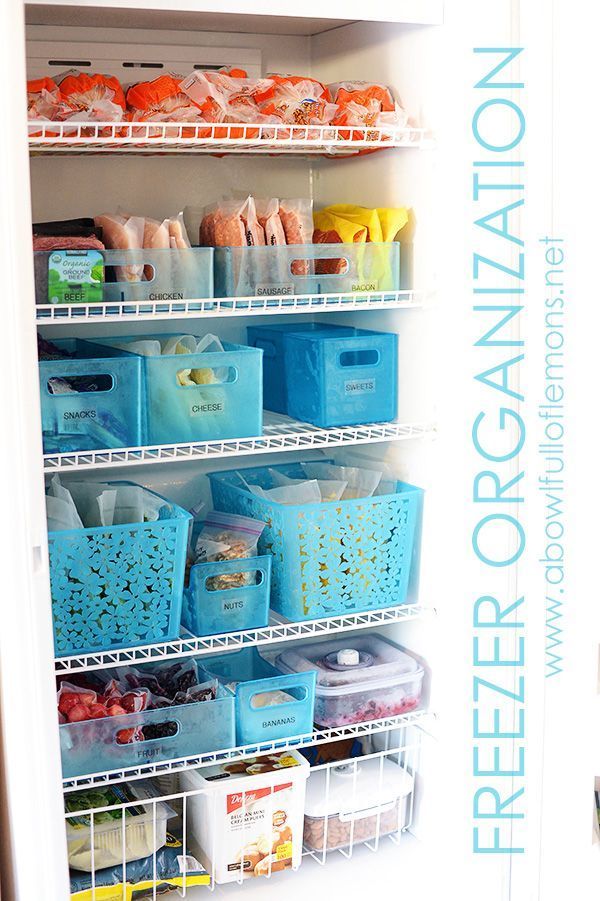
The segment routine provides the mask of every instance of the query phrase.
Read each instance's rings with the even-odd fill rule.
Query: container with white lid
[[[335,849],[375,839],[380,836],[400,831],[407,823],[408,801],[414,787],[414,779],[404,768],[388,759],[371,758],[363,761],[359,759],[350,763],[322,769],[312,772],[307,786],[304,827],[304,843],[307,848],[318,851]]]
[[[329,641],[319,641],[296,646],[278,655],[274,665],[284,673],[316,670],[314,721],[319,726],[327,728],[394,716],[416,709],[420,703],[424,670],[417,660],[398,646],[377,635],[366,635]]]
[[[69,865],[74,869],[89,872],[130,862],[149,856],[166,844],[167,820],[175,816],[175,811],[167,804],[160,801],[148,803],[161,794],[146,779],[133,782],[110,786],[96,786],[65,795],[65,813],[73,813],[66,820],[67,842]],[[85,812],[106,807],[113,809],[91,815]],[[93,821],[93,854],[92,849],[92,817]],[[130,805],[122,808],[122,804]]]
[[[261,875],[268,876],[280,870],[299,867],[302,859],[302,838],[305,791],[309,768],[307,761],[298,752],[287,751],[239,760],[228,761],[196,770],[185,771],[180,774],[181,790],[196,793],[188,796],[187,807],[193,845],[202,863],[219,884]]]

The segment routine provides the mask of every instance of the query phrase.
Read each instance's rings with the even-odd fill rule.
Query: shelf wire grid
[[[90,786],[115,783],[149,777],[163,776],[212,764],[288,750],[298,750],[348,738],[362,738],[376,733],[395,730],[424,721],[432,715],[426,710],[415,710],[394,716],[326,729],[319,729],[310,733],[248,745],[202,753],[189,757],[89,774],[63,779],[63,791],[68,792]]]
[[[349,126],[280,124],[171,122],[63,122],[31,120],[29,124],[29,144],[31,153],[95,153],[178,154],[191,153],[226,154],[275,154],[351,156],[366,150],[393,148],[430,148],[434,143],[425,128],[391,126],[356,127]]]
[[[175,319],[210,318],[229,318],[268,315],[392,309],[420,309],[430,291],[409,289],[346,294],[334,293],[315,295],[284,295],[194,299],[186,300],[157,300],[110,302],[82,304],[40,304],[36,306],[36,321],[41,325],[111,322],[153,321]]]
[[[308,816],[296,809],[285,822],[293,826],[302,821],[303,841],[291,831],[292,853],[288,869],[297,870],[304,857],[311,857],[322,866],[337,853],[350,860],[356,847],[365,846],[372,852],[378,851],[384,839],[400,842],[413,823],[415,795],[415,777],[420,768],[421,733],[418,726],[405,724],[399,728],[392,743],[390,732],[386,734],[383,748],[373,750],[368,746],[360,757],[328,761],[311,767],[308,778],[325,771],[324,792],[320,806],[324,813],[322,817]],[[157,858],[162,842],[164,804],[168,805],[177,817],[175,834],[180,843],[178,893],[185,898],[188,888],[188,874],[196,876],[194,884],[209,885],[212,892],[218,883],[217,870],[225,831],[221,820],[224,808],[215,786],[181,790],[177,775],[154,779],[154,796],[142,802],[138,800],[78,810],[76,816],[89,818],[89,863],[92,892],[97,888],[96,872],[106,866],[106,855],[110,853],[112,861],[120,849],[120,862],[112,865],[121,867],[126,882],[128,847],[127,827],[134,824],[126,812],[131,808],[145,807],[145,838],[148,842],[151,832],[153,897],[157,898],[157,885],[165,881],[158,871]],[[248,835],[255,816],[255,786],[239,790],[240,822],[237,876],[228,883],[243,886],[255,873],[256,835]],[[276,780],[266,787],[263,805],[265,823],[276,824],[281,802]],[[400,767],[410,779],[410,788],[404,793],[391,791],[385,777],[389,771],[388,762]],[[364,772],[370,761],[377,761],[377,784],[373,793],[372,785],[367,809],[359,794]],[[340,799],[331,797],[331,773],[336,767],[343,767],[349,783],[340,808]],[[277,874],[275,845],[280,837],[273,835],[271,853],[260,851],[260,856],[266,860],[264,879]],[[97,818],[107,821],[106,814],[110,814],[114,827],[121,835],[96,840]],[[204,823],[212,821],[211,838],[204,834],[198,835],[200,822]],[[293,796],[303,797],[302,789],[294,787],[290,793],[290,813],[294,804]],[[81,853],[81,837],[77,836],[72,854]],[[286,768],[280,768],[281,779],[288,779]],[[74,817],[74,811],[65,812],[65,821]],[[96,867],[97,855],[103,855],[101,864]],[[147,815],[151,814],[151,831],[148,827]],[[204,806],[204,820],[199,812]],[[165,828],[171,832],[170,820]],[[161,841],[157,840],[160,827]]]
[[[208,460],[298,450],[306,450],[418,438],[434,434],[435,429],[433,423],[403,423],[399,422],[379,423],[323,429],[307,423],[303,423],[282,415],[265,412],[263,435],[249,438],[237,438],[176,444],[143,446],[129,448],[107,449],[43,455],[44,472],[49,473],[178,462]]]
[[[147,662],[190,656],[201,656],[237,650],[246,647],[267,645],[379,626],[416,619],[429,612],[427,608],[416,604],[405,604],[387,608],[301,622],[286,621],[272,612],[269,625],[261,628],[201,637],[186,634],[172,641],[118,650],[59,657],[55,661],[55,670],[57,675],[109,668],[122,665],[134,665]]]

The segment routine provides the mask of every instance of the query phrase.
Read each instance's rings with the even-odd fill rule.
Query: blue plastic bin
[[[228,689],[235,698],[236,720],[236,742],[238,746],[250,745],[307,734],[313,731],[313,721],[316,674],[313,670],[301,673],[282,674],[263,658],[254,647],[210,658],[203,664],[204,668],[215,676],[226,686],[236,685]],[[264,706],[257,706],[263,694],[278,691],[291,695],[294,699]]]
[[[186,554],[191,514],[161,497],[164,502],[158,521],[48,532],[51,592],[56,656],[64,656],[97,652],[167,641],[179,637]]]
[[[195,636],[202,636],[261,628],[268,625],[272,558],[268,555],[233,560],[195,564],[191,567],[189,585],[184,591],[182,625]],[[215,578],[232,574],[246,574],[249,584],[230,588],[215,587]]]
[[[235,705],[233,697],[224,688],[219,688],[217,698],[212,700],[75,723],[62,724],[59,728],[63,778],[72,778],[107,771],[156,763],[235,747]],[[119,732],[133,728],[175,722],[177,730],[174,735],[122,744],[118,741]]]
[[[173,303],[181,300],[208,299],[214,297],[213,248],[194,248],[181,249],[153,249],[103,250],[99,252],[104,261],[104,270],[101,281],[96,283],[95,293],[99,296],[90,301],[84,292],[75,290],[66,295],[81,300],[72,300],[70,305],[80,303],[121,303],[147,301]],[[38,251],[33,254],[36,286],[36,304],[50,304],[59,302],[53,293],[49,272],[52,268],[52,260],[57,251]],[[81,257],[86,251],[68,251]]]
[[[398,340],[396,334],[354,329],[350,333],[293,331],[287,334],[284,340],[288,415],[303,422],[308,422],[322,428],[356,425],[373,422],[389,422],[397,417],[397,368]]]
[[[422,489],[397,481],[395,493],[386,495],[305,505],[282,505],[261,499],[247,490],[237,471],[210,473],[214,509],[242,514],[263,521],[267,524],[259,540],[259,552],[273,554],[271,607],[290,621],[299,621],[379,609],[406,603],[411,570],[418,569],[418,542],[417,529],[421,527]],[[267,489],[275,487],[268,468],[241,469],[245,480]],[[306,478],[302,468],[298,463],[271,467],[292,478]]]
[[[382,243],[371,242],[359,244],[312,244],[215,248],[215,297],[253,297],[268,298],[274,295],[305,295],[320,296],[324,294],[348,295],[362,293],[398,290],[400,275],[400,245],[396,242]],[[278,306],[280,301],[272,301]]]
[[[354,331],[350,327],[308,322],[294,326],[286,323],[282,324],[251,326],[247,327],[248,345],[263,349],[263,401],[265,409],[284,414],[288,414],[287,372],[285,362],[285,351],[284,346],[287,335],[297,331],[305,333],[318,334],[350,334]]]
[[[151,445],[186,443],[258,436],[262,435],[262,351],[257,348],[223,342],[224,351],[193,354],[176,354],[141,357],[145,397],[145,443]],[[209,384],[180,385],[177,380],[177,372],[188,369],[212,370],[217,381]],[[114,347],[140,340],[141,335],[111,339],[96,339],[99,345],[113,347],[115,354],[126,356],[127,351]],[[147,335],[143,338],[166,340],[172,335]]]
[[[44,453],[63,453],[110,448],[139,446],[142,442],[142,377],[141,360],[131,357],[91,356],[86,342],[73,339],[52,342],[60,349],[76,356],[58,360],[40,361],[39,368],[43,445]],[[61,380],[63,387],[70,386],[75,393],[51,393],[51,380]]]

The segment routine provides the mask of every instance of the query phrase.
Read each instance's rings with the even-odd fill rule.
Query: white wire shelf
[[[262,628],[202,637],[187,635],[175,640],[158,644],[138,646],[133,648],[56,658],[55,667],[57,675],[161,660],[185,656],[200,656],[231,651],[250,646],[259,646],[305,638],[332,634],[412,620],[424,615],[429,609],[422,606],[405,604],[382,609],[301,622],[287,622],[272,614],[270,624]]]
[[[167,445],[101,450],[44,455],[44,472],[49,473],[136,466],[187,461],[201,461],[266,453],[274,453],[297,450],[304,450],[412,439],[434,434],[434,426],[430,423],[404,423],[396,422],[324,429],[294,420],[286,416],[265,412],[264,435],[256,437]]]
[[[394,126],[365,127],[320,125],[224,123],[124,122],[54,122],[31,120],[29,124],[29,147],[33,153],[86,153],[183,154],[187,153],[232,154],[277,154],[351,156],[363,151],[390,148],[426,148],[432,146],[433,142],[426,129]]]
[[[79,304],[41,304],[36,307],[36,321],[43,325],[91,322],[125,322],[196,318],[237,317],[263,315],[392,309],[420,309],[429,292],[422,290],[399,290],[348,294],[296,295],[282,295],[263,297],[218,298],[170,301],[153,300],[136,302]]]
[[[112,783],[140,778],[153,777],[195,768],[213,763],[289,749],[298,749],[353,737],[360,738],[374,733],[391,731],[422,722],[433,715],[426,710],[414,710],[400,715],[328,729],[319,730],[299,736],[214,751],[169,761],[95,773],[73,778],[63,779],[63,790],[68,791],[91,785]]]

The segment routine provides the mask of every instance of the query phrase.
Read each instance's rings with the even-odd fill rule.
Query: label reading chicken
[[[48,303],[55,304],[98,303],[103,301],[104,267],[104,260],[102,254],[96,250],[63,250],[50,253],[48,259]]]

